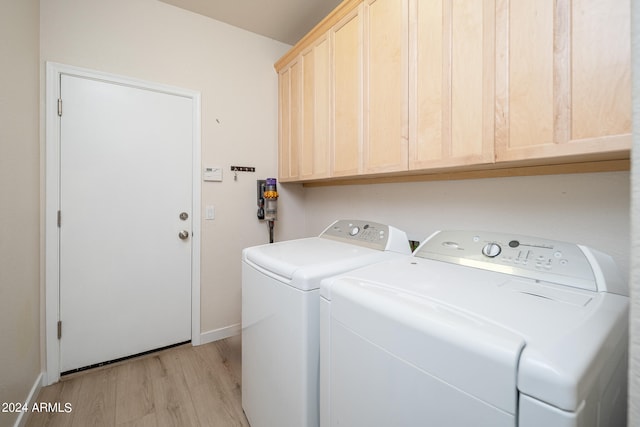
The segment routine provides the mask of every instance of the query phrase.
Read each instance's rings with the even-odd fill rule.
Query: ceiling
[[[341,2],[341,0],[205,0],[159,0],[164,2],[229,24],[291,45],[297,42]]]

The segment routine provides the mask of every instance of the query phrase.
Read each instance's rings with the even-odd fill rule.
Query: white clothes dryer
[[[322,282],[323,310],[321,356],[321,425],[326,426],[374,427],[427,425],[437,427],[619,427],[626,426],[628,321],[629,293],[609,255],[578,245],[530,237],[481,232],[452,231],[435,233],[410,256],[358,269]]]
[[[324,278],[377,262],[410,255],[409,241],[405,233],[393,227],[373,222],[357,220],[339,220],[329,226],[319,236],[246,248],[242,254],[242,406],[252,427],[317,427],[319,423],[319,282]]]

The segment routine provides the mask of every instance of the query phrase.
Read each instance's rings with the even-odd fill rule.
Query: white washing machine
[[[328,426],[371,427],[379,426],[488,427],[626,427],[628,291],[609,256],[579,245],[522,236],[480,232],[451,231],[434,233],[412,256],[365,267],[322,282],[323,309],[321,355],[321,424]]]
[[[356,268],[397,257],[410,255],[409,241],[405,233],[393,227],[377,223],[357,220],[338,220],[316,237],[268,244],[244,249],[242,255],[242,406],[252,427],[315,427],[319,425],[318,393],[319,389],[319,288],[321,279]]]

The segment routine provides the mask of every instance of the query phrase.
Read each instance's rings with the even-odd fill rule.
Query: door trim
[[[57,224],[60,196],[60,123],[58,116],[58,100],[60,96],[60,75],[64,74],[77,77],[86,78],[160,92],[190,98],[193,103],[193,109],[192,204],[192,219],[191,312],[191,338],[193,346],[201,344],[200,323],[200,262],[201,240],[201,183],[200,179],[201,161],[201,96],[199,92],[87,69],[46,61],[45,122],[44,164],[45,168],[45,209],[44,216],[45,240],[44,244],[45,258],[45,317],[44,326],[46,361],[46,372],[45,381],[47,385],[57,382],[60,377],[60,342],[57,337],[57,324],[60,317],[59,306],[60,298],[59,285],[59,229]]]

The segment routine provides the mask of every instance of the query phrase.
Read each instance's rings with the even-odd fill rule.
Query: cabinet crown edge
[[[337,6],[309,32],[301,39],[286,53],[274,64],[274,68],[278,73],[284,68],[297,56],[304,50],[310,46],[316,41],[318,37],[325,33],[351,11],[364,1],[362,0],[344,0]]]

